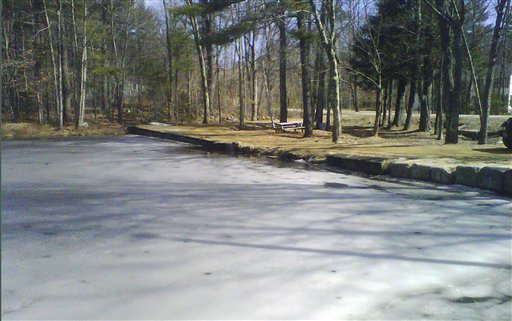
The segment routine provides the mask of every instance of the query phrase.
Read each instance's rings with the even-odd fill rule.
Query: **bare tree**
[[[88,54],[87,47],[88,43],[87,36],[87,22],[88,8],[87,3],[84,3],[84,16],[83,27],[82,50],[81,61],[80,84],[80,93],[79,106],[77,110],[78,112],[76,116],[76,127],[78,128],[84,126],[85,107],[86,97],[87,92],[86,91],[87,78],[88,66]]]
[[[458,128],[459,122],[460,100],[462,85],[462,53],[461,48],[463,16],[454,17],[448,13],[447,5],[445,0],[436,0],[438,17],[441,38],[442,60],[443,58],[442,69],[442,81],[443,85],[442,96],[444,100],[446,108],[446,130],[445,143],[450,144],[454,144],[458,143]],[[459,0],[459,12],[464,13],[464,0]],[[453,29],[453,38],[451,40],[450,29]],[[451,3],[457,8],[456,2]]]
[[[303,117],[303,121],[305,129],[304,137],[313,137],[313,123],[311,107],[310,94],[310,87],[309,64],[309,44],[307,38],[307,31],[304,25],[305,23],[305,10],[300,10],[297,14],[297,25],[299,33],[300,58],[301,70],[302,83]]]
[[[479,135],[479,144],[485,144],[487,143],[489,114],[491,102],[491,91],[493,86],[495,65],[498,57],[498,53],[499,49],[498,46],[504,19],[510,8],[510,0],[497,0],[496,13],[496,18],[490,50],[483,95],[482,96],[482,108],[481,123]]]
[[[409,100],[408,104],[406,120],[404,130],[409,130],[411,127],[413,108],[415,100],[416,93],[420,91],[419,80],[419,76],[421,64],[419,49],[420,45],[421,33],[421,0],[415,0],[416,5],[415,12],[415,39],[414,54],[414,59],[412,67]]]
[[[33,18],[32,21],[34,25],[33,39],[34,57],[34,75],[35,87],[36,99],[38,115],[38,123],[43,125],[44,121],[44,111],[42,99],[42,88],[41,81],[42,83],[43,55],[43,42],[42,38],[40,34],[40,30],[43,26],[41,15],[44,10],[42,0],[35,0],[31,2],[33,14]]]
[[[272,126],[274,123],[272,108],[272,91],[273,87],[272,80],[273,73],[272,64],[273,64],[272,57],[272,49],[271,36],[270,36],[272,32],[271,25],[267,24],[264,29],[265,33],[265,51],[264,56],[261,60],[264,80],[265,90],[266,103],[267,107],[267,112],[271,120]]]
[[[245,87],[243,65],[243,47],[242,49],[244,43],[242,39],[239,39],[235,45],[235,54],[237,59],[238,73],[238,85],[239,107],[239,128],[240,130],[244,129],[245,125],[245,94],[244,89]]]
[[[330,70],[329,76],[330,78],[330,82],[334,83],[329,92],[329,100],[333,110],[332,142],[338,143],[340,139],[342,130],[341,123],[341,111],[339,86],[340,82],[335,42],[336,34],[334,29],[335,13],[335,0],[322,0],[322,10],[325,10],[325,13],[327,22],[325,25],[320,18],[321,14],[317,9],[315,0],[310,0],[310,3],[317,27],[321,38],[322,44],[327,56]]]
[[[198,23],[197,16],[193,13],[188,15],[191,24],[197,55],[199,64],[201,79],[201,85],[203,93],[203,105],[204,109],[203,114],[203,124],[208,124],[209,115],[210,107],[210,87],[208,82],[209,78],[207,72],[206,59],[200,33],[200,28]],[[192,5],[192,0],[187,0],[187,5]]]
[[[166,31],[166,41],[167,57],[168,79],[168,96],[167,102],[168,106],[167,113],[168,122],[171,122],[173,95],[173,89],[172,91],[173,85],[173,60],[171,39],[169,20],[169,14],[167,5],[166,0],[162,0],[164,11]]]
[[[280,122],[286,122],[288,117],[287,102],[287,86],[286,82],[287,74],[287,57],[286,59],[287,43],[286,19],[284,7],[280,11],[280,16],[277,24],[279,31],[279,76],[280,110]]]
[[[48,13],[48,9],[47,5],[46,0],[43,0],[43,7],[45,14],[49,42],[50,54],[53,70],[54,93],[55,97],[56,104],[57,124],[58,130],[63,129],[63,113],[62,84],[62,69],[61,60],[58,52],[56,52],[53,45],[53,41],[51,24]],[[59,18],[58,23],[58,29],[60,32],[60,17],[62,6],[59,0],[58,1],[58,7],[57,14]]]

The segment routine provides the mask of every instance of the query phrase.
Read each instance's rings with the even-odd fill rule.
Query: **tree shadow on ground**
[[[180,240],[186,243],[192,243],[213,245],[260,249],[278,251],[285,251],[332,255],[343,256],[360,257],[370,259],[377,259],[392,260],[414,262],[438,264],[480,267],[511,270],[512,266],[508,264],[497,264],[481,262],[449,259],[441,259],[388,254],[381,254],[351,251],[331,250],[311,248],[273,245],[253,244],[233,242],[185,238]]]
[[[14,190],[3,195],[8,201],[6,205],[10,209],[22,203],[25,211],[38,214],[26,220],[3,215],[2,233],[4,241],[34,232],[48,238],[64,238],[94,231],[96,239],[110,239],[114,237],[128,237],[131,241],[150,242],[158,239],[179,242],[291,252],[307,253],[384,260],[503,269],[511,270],[511,265],[507,263],[452,259],[418,255],[400,250],[401,245],[419,246],[425,238],[429,239],[430,249],[440,244],[461,244],[493,242],[508,239],[510,234],[502,231],[496,232],[483,228],[469,232],[463,232],[448,224],[444,230],[435,230],[437,216],[428,214],[433,205],[426,200],[422,207],[410,204],[396,205],[394,195],[396,188],[412,196],[422,188],[410,186],[388,187],[375,193],[361,192],[374,188],[370,186],[355,186],[327,181],[324,185],[279,183],[273,184],[174,184],[170,187],[160,184],[143,183],[131,181],[124,189],[109,192],[82,187],[79,191],[61,190],[57,192],[42,189],[29,195]],[[371,238],[376,240],[378,246],[366,252],[355,250],[350,246],[340,249],[314,247],[315,241],[327,238],[334,240]],[[459,220],[476,227],[482,215],[488,216],[486,208],[479,214],[474,212],[470,215],[457,205],[444,204],[443,211],[452,213],[445,219]],[[420,221],[417,217],[411,222],[403,222],[398,226],[392,227],[379,224],[379,219],[387,216],[395,220],[400,213],[399,208],[425,216]],[[344,219],[357,221],[356,217],[376,217],[376,224],[362,225],[352,223],[352,227],[348,227],[343,223]],[[311,246],[290,246],[292,240],[305,238],[312,241]],[[214,240],[218,234],[231,235],[238,241]],[[290,219],[290,226],[275,222],[286,218]],[[319,213],[303,216],[315,208],[321,209]],[[267,243],[277,237],[288,241]],[[294,221],[294,216],[301,221],[298,226]],[[62,203],[64,199],[71,203],[67,206]],[[415,196],[416,203],[424,197]],[[59,208],[64,210],[61,214],[57,214]],[[26,223],[30,223],[33,227],[27,228]],[[382,247],[386,248],[385,254],[381,252]],[[242,241],[248,237],[253,241]]]
[[[504,146],[502,147],[486,149],[482,148],[476,148],[472,150],[485,153],[496,154],[500,154],[502,155],[507,154],[511,154],[512,156],[512,149],[509,149]]]

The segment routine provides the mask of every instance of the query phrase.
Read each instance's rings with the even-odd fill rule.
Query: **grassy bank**
[[[276,133],[270,126],[269,122],[248,122],[246,130],[240,130],[235,124],[189,125],[143,125],[142,128],[172,133],[177,133],[188,136],[223,143],[229,143],[233,142],[272,154],[288,151],[306,158],[311,157],[318,160],[323,160],[329,155],[340,154],[382,157],[395,159],[400,158],[422,160],[435,163],[456,164],[490,164],[508,167],[512,167],[512,152],[503,145],[499,137],[492,137],[488,145],[478,145],[477,142],[461,135],[459,145],[445,145],[443,141],[436,140],[432,132],[426,133],[415,131],[404,131],[400,129],[382,130],[378,138],[373,136],[371,124],[368,116],[356,116],[346,117],[341,142],[335,145],[331,141],[330,132],[314,130],[314,138],[303,138],[300,131],[296,132]],[[464,119],[464,127],[468,130],[477,130],[479,121],[473,117]],[[498,119],[493,121],[493,127],[498,128],[502,120]]]
[[[52,126],[46,124],[40,125],[36,123],[3,123],[1,126],[2,140],[19,139],[44,139],[79,136],[102,136],[121,135],[125,133],[124,127],[116,123],[105,121],[88,121],[88,127],[76,129],[74,125],[67,125],[64,129],[59,130]]]
[[[313,138],[302,138],[303,132],[276,133],[272,128],[269,120],[248,122],[244,130],[240,130],[236,123],[201,125],[184,125],[147,124],[140,126],[148,129],[174,133],[225,143],[237,142],[241,145],[272,152],[291,152],[304,158],[311,157],[318,160],[323,160],[329,155],[338,154],[427,160],[431,162],[477,164],[493,164],[512,167],[512,153],[504,147],[499,137],[491,137],[488,145],[478,145],[476,141],[460,135],[460,143],[456,145],[445,145],[443,140],[437,140],[433,132],[404,131],[400,128],[381,129],[379,137],[374,137],[372,131],[373,113],[367,112],[356,113],[347,111],[343,117],[343,132],[341,142],[337,144],[332,144],[330,132],[315,130]],[[60,131],[51,126],[32,123],[2,123],[2,139],[45,139],[62,137],[119,135],[125,133],[125,127],[105,120],[95,121],[88,120],[89,128],[75,129],[72,124]],[[478,116],[461,116],[461,131],[476,133],[479,127]],[[494,116],[490,119],[490,131],[497,130],[506,117]],[[417,128],[417,117],[413,117],[413,128]]]

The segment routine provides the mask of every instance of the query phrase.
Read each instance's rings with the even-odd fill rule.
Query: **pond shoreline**
[[[143,128],[139,126],[127,126],[127,133],[152,137],[188,143],[201,146],[210,152],[227,153],[238,155],[247,155],[259,157],[275,157],[283,161],[303,160],[314,163],[323,163],[341,169],[360,172],[370,175],[388,175],[393,177],[410,179],[448,185],[457,184],[492,191],[502,195],[512,196],[512,166],[508,167],[501,164],[497,166],[478,166],[460,163],[446,164],[441,164],[431,161],[416,159],[408,160],[400,157],[334,154],[328,155],[324,158],[317,158],[310,155],[304,155],[289,149],[267,148],[248,146],[236,141],[232,142],[225,142],[172,132]]]

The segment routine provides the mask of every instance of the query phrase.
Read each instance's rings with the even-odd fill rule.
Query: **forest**
[[[261,120],[287,122],[292,112],[299,111],[305,128],[304,137],[312,136],[314,129],[331,130],[333,143],[342,137],[343,110],[374,111],[373,134],[377,136],[382,128],[401,128],[405,130],[434,131],[437,139],[453,145],[459,142],[459,114],[477,114],[480,119],[479,143],[487,144],[489,114],[507,114],[508,91],[512,70],[512,45],[511,0],[145,0],[2,0],[2,120],[12,122],[30,121],[54,126],[59,129],[71,124],[78,128],[86,126],[88,120],[102,119],[122,123],[156,121],[178,124],[199,122],[205,124],[234,122],[243,130],[247,121]],[[414,112],[420,115],[418,129],[411,120]]]

